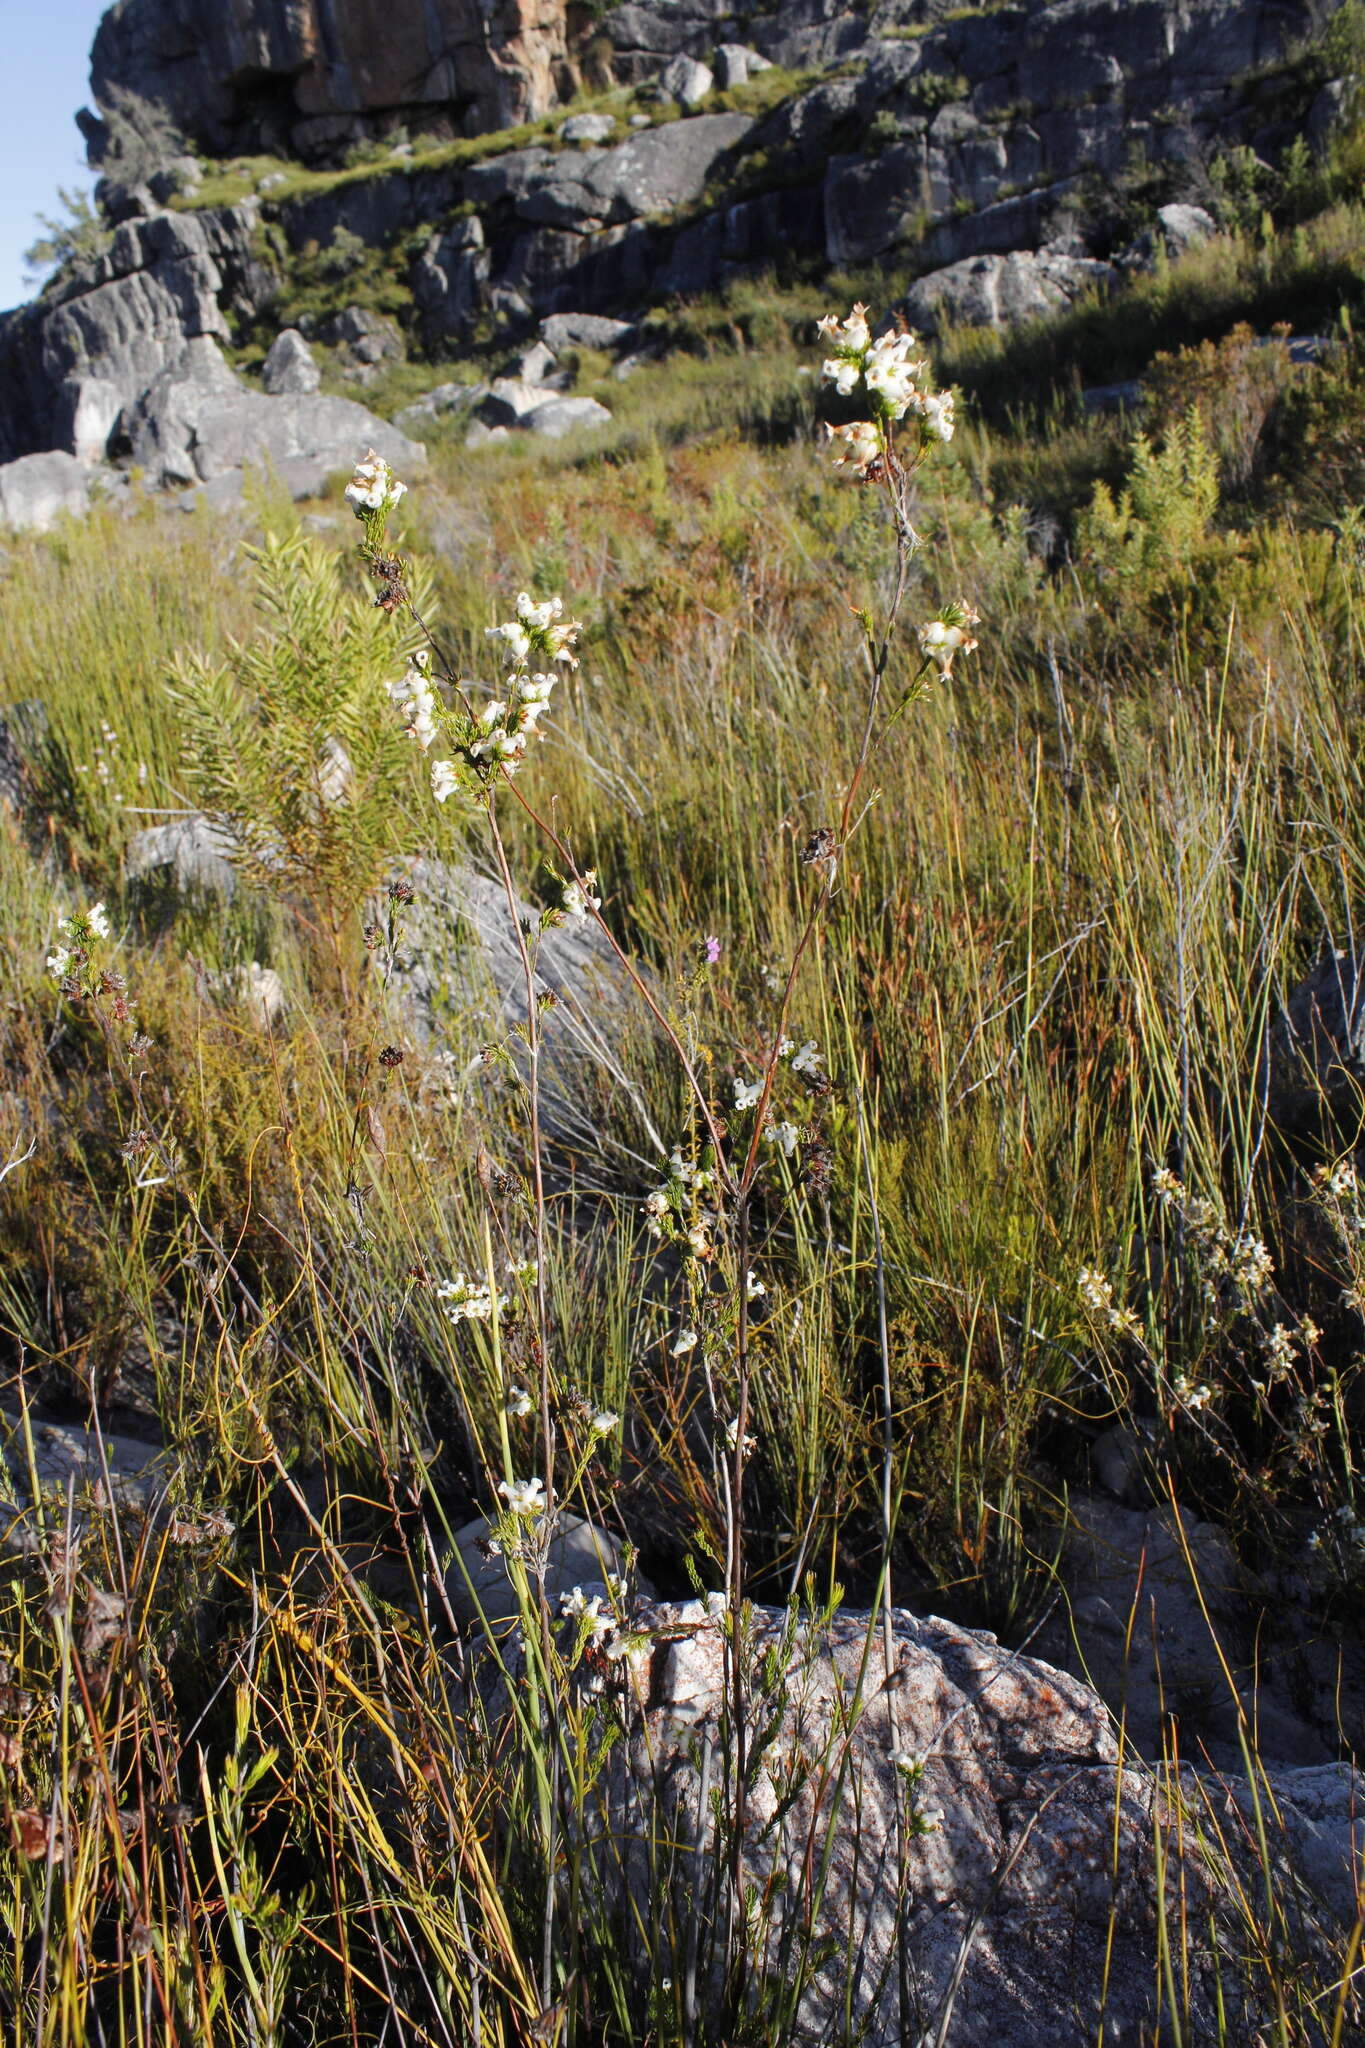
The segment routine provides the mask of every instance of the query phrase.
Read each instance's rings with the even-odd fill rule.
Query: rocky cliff
[[[1119,280],[1115,191],[1141,167],[1150,248],[1213,226],[1188,203],[1209,197],[1208,165],[1234,147],[1273,162],[1302,131],[1319,138],[1340,92],[1305,53],[1330,11],[1313,0],[1033,0],[975,8],[896,0],[856,13],[831,0],[790,0],[762,14],[742,0],[627,0],[597,24],[597,58],[619,82],[587,114],[542,120],[533,142],[504,130],[455,146],[401,142],[386,161],[301,179],[283,160],[241,205],[198,208],[153,180],[116,198],[126,217],[99,258],[70,265],[35,304],[0,319],[0,461],[55,448],[88,462],[124,451],[143,396],[190,344],[263,329],[294,264],[334,250],[339,307],[356,250],[380,251],[406,313],[407,347],[437,358],[470,338],[566,311],[617,314],[658,296],[701,294],[774,264],[916,272],[915,321],[1023,318]],[[280,150],[335,147],[367,120],[404,114],[429,126],[479,126],[542,105],[574,82],[570,26],[558,0],[501,0],[482,12],[464,0],[406,0],[382,22],[368,0],[121,0],[100,26],[92,73],[98,96],[139,94],[206,148],[271,136]]]
[[[318,156],[399,121],[447,135],[488,130],[538,116],[575,86],[567,65],[565,0],[409,0],[407,5],[377,0],[118,0],[101,22],[92,51],[91,85],[97,104],[109,104],[122,92],[161,109],[192,143],[216,155],[263,149]],[[97,123],[91,126],[96,153],[102,140]]]

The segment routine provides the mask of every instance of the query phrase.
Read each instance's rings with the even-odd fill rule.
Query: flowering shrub
[[[522,1599],[522,1633],[546,1716],[546,1740],[568,1708],[562,1650],[555,1645],[544,1580],[562,1500],[574,1497],[618,1418],[609,1411],[575,1410],[558,1383],[544,1296],[547,1235],[538,1107],[541,1000],[535,963],[541,934],[553,923],[594,923],[608,940],[672,1050],[686,1089],[686,1124],[642,1210],[647,1233],[681,1256],[687,1315],[669,1348],[671,1358],[699,1365],[712,1418],[712,1479],[721,1507],[724,1634],[729,1700],[724,1833],[732,1887],[739,1887],[750,1844],[749,1795],[765,1742],[749,1748],[751,1695],[745,1579],[746,1475],[763,1448],[752,1424],[756,1331],[781,1309],[780,1283],[755,1266],[754,1203],[760,1179],[770,1173],[779,1207],[803,1177],[818,1188],[828,1171],[820,1107],[833,1089],[819,1041],[787,1030],[798,970],[837,888],[876,751],[903,712],[975,648],[976,612],[958,600],[918,626],[906,662],[900,617],[921,538],[911,520],[914,479],[922,464],[955,433],[952,395],[932,392],[912,334],[889,331],[875,337],[862,304],[845,317],[822,320],[824,383],[866,416],[830,430],[837,465],[884,494],[897,548],[897,579],[886,621],[861,612],[870,680],[860,749],[849,767],[837,821],[817,823],[801,856],[809,894],[792,959],[777,977],[773,1028],[751,1074],[732,1075],[729,1105],[718,1100],[675,1023],[609,933],[597,871],[579,866],[549,818],[519,791],[515,780],[550,708],[559,671],[576,666],[580,628],[558,598],[518,593],[512,618],[486,629],[506,673],[492,692],[457,672],[428,637],[386,687],[404,735],[431,760],[431,792],[438,805],[458,801],[485,819],[494,861],[502,878],[525,977],[530,1190],[536,1246],[526,1304],[540,1387],[511,1385],[500,1360],[501,1325],[515,1310],[493,1283],[456,1276],[435,1289],[448,1322],[488,1327],[502,1433],[497,1493],[504,1504],[494,1539]],[[346,491],[364,530],[360,553],[378,586],[377,607],[416,619],[411,566],[390,550],[387,522],[404,489],[372,450]],[[525,932],[498,817],[501,795],[509,791],[548,846],[562,895],[535,931]],[[580,1657],[629,1660],[632,1640],[618,1597],[611,1612],[579,1588],[561,1607],[575,1631],[569,1666]],[[749,1978],[767,1938],[730,1922],[725,1969],[731,2025],[750,2004]],[[516,1470],[508,1421],[537,1419],[540,1471],[527,1478]],[[917,1813],[914,1774],[903,1775],[906,1840],[929,1824]],[[554,1825],[543,1815],[540,1855],[554,1863]],[[883,1537],[889,1555],[892,1525],[888,1479]],[[720,941],[706,939],[705,967],[716,965]],[[894,701],[884,702],[890,678],[903,668]]]

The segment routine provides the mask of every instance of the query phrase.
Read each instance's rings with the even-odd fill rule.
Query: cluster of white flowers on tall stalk
[[[376,517],[382,522],[406,492],[406,485],[395,478],[385,459],[371,448],[358,464],[344,494],[359,518],[367,522]]]
[[[929,366],[913,333],[889,331],[873,338],[866,306],[859,302],[844,320],[830,314],[818,323],[818,331],[830,350],[822,365],[822,380],[844,398],[861,402],[867,416],[848,423],[826,426],[826,435],[835,449],[835,466],[851,468],[862,482],[883,483],[889,488],[901,535],[915,548],[919,542],[909,521],[906,488],[909,476],[935,445],[952,441],[956,425],[952,392],[936,393],[924,383]],[[946,679],[956,656],[972,653],[978,644],[971,630],[979,621],[977,613],[960,599],[947,604],[916,629],[924,673],[934,667]],[[915,444],[907,449],[897,445],[896,428],[909,426]]]
[[[866,472],[886,456],[889,428],[911,416],[917,423],[923,444],[951,441],[955,430],[953,393],[933,393],[921,384],[929,366],[927,359],[914,357],[918,344],[913,332],[887,333],[873,339],[867,317],[867,306],[857,303],[845,321],[828,315],[818,323],[818,331],[832,350],[822,365],[822,378],[843,397],[864,397],[870,418],[827,430],[830,438],[844,445],[835,462]]]
[[[841,470],[882,491],[894,525],[897,572],[883,619],[862,610],[867,681],[860,742],[827,818],[813,818],[800,860],[810,885],[795,948],[772,989],[776,1002],[764,1045],[719,1099],[709,1066],[610,936],[605,935],[676,1056],[689,1095],[686,1130],[642,1204],[647,1232],[677,1253],[686,1304],[663,1347],[679,1375],[703,1388],[712,1413],[714,1494],[723,1524],[724,1589],[707,1611],[721,1614],[732,1755],[726,1799],[726,1859],[739,1947],[730,1957],[727,1998],[737,2013],[746,2010],[745,1867],[749,1786],[763,1743],[749,1756],[754,1665],[746,1632],[746,1465],[763,1459],[752,1396],[756,1337],[786,1312],[778,1276],[761,1272],[754,1206],[760,1175],[821,1198],[832,1166],[822,1102],[832,1089],[819,1043],[794,1035],[790,1012],[804,959],[834,895],[849,843],[872,802],[864,787],[874,756],[905,709],[974,648],[975,613],[960,600],[906,633],[902,615],[921,541],[912,523],[914,475],[955,436],[953,395],[934,391],[910,333],[874,333],[862,304],[821,322],[824,380],[857,418],[829,429]],[[542,726],[558,676],[576,665],[577,624],[564,616],[561,600],[520,593],[511,618],[488,632],[505,661],[504,681],[487,694],[442,664],[438,684],[418,658],[388,691],[413,742],[433,757],[432,788],[438,803],[458,794],[481,806],[516,932],[525,982],[529,1178],[537,1241],[534,1286],[524,1284],[528,1355],[540,1369],[536,1390],[502,1379],[497,1387],[502,1463],[491,1539],[518,1576],[529,1670],[555,1668],[545,1573],[562,1504],[580,1498],[586,1471],[621,1419],[565,1394],[554,1364],[544,1280],[545,1200],[540,1149],[537,939],[552,924],[601,923],[598,875],[577,865],[558,827],[517,787],[514,799],[555,854],[561,897],[536,928],[524,918],[499,825],[496,797]],[[365,528],[362,555],[379,586],[378,605],[414,612],[406,563],[390,549],[384,519],[402,490],[373,455],[359,467],[349,495]],[[612,1618],[601,1594],[581,1587],[561,1601],[559,1619],[573,1627],[576,1659],[626,1657],[639,1639]],[[489,1323],[492,1352],[507,1303],[490,1275],[481,1281],[459,1273],[436,1290],[445,1316],[460,1325]],[[542,1471],[521,1477],[525,1424],[535,1417]],[[883,1476],[883,1536],[889,1562],[894,1516],[889,1452]],[[884,1425],[889,1443],[892,1424],[890,1353],[884,1355]],[[884,1578],[888,1698],[892,1681],[889,1570]],[[560,1852],[552,1815],[541,1848],[553,1870]],[[705,963],[713,966],[722,951],[714,934],[705,940]],[[548,1727],[560,1708],[541,1692]],[[889,1734],[899,1749],[893,1701]]]
[[[432,762],[431,779],[434,799],[443,804],[456,794],[479,797],[495,773],[515,774],[546,713],[561,667],[576,668],[577,621],[564,618],[561,598],[537,599],[522,591],[516,599],[514,619],[487,629],[489,638],[502,643],[509,665],[500,693],[474,709],[479,685],[462,680],[451,684],[452,702],[444,703],[431,678],[429,651],[415,653],[405,673],[387,686],[389,697],[397,708],[408,736],[426,753],[443,736],[456,752]],[[345,494],[366,529],[362,552],[381,586],[377,603],[390,611],[410,601],[402,559],[386,552],[386,520],[407,489],[372,449],[357,467]]]

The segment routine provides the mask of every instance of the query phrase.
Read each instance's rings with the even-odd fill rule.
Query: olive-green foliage
[[[1183,419],[1173,424],[1157,447],[1142,434],[1133,442],[1130,478],[1116,500],[1106,483],[1098,482],[1090,505],[1077,522],[1079,552],[1103,572],[1116,573],[1144,584],[1187,574],[1207,541],[1219,498],[1217,463],[1198,410],[1192,406]]]
[[[313,537],[268,535],[246,553],[255,566],[262,637],[234,644],[223,662],[190,657],[177,663],[172,688],[184,724],[185,755],[194,794],[206,812],[224,822],[240,845],[243,865],[251,879],[311,903],[334,934],[376,881],[392,847],[398,800],[413,776],[412,748],[402,735],[384,691],[419,642],[413,628],[398,627],[346,578],[338,557]]]
[[[112,233],[84,192],[58,187],[58,197],[65,215],[57,219],[44,214],[37,215],[43,233],[23,252],[26,274],[31,283],[50,270],[59,269],[70,262],[96,257],[108,246]]]

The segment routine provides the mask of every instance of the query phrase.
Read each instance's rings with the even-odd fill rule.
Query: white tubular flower
[[[462,1273],[457,1273],[452,1279],[438,1284],[434,1290],[437,1298],[443,1303],[445,1316],[453,1323],[464,1321],[487,1321],[492,1317],[495,1305],[493,1294],[488,1284],[467,1279]],[[500,1314],[509,1306],[508,1297],[500,1292],[496,1298],[496,1307]]]
[[[611,1411],[602,1410],[594,1413],[590,1418],[588,1426],[590,1435],[596,1438],[603,1438],[613,1433],[619,1426],[619,1416]]]
[[[943,679],[950,675],[955,655],[971,653],[978,644],[969,629],[979,622],[979,615],[970,607],[964,604],[945,606],[939,616],[918,627],[918,639],[922,655],[936,664]]]
[[[1273,1276],[1273,1266],[1268,1250],[1262,1241],[1249,1235],[1240,1236],[1233,1248],[1233,1279],[1242,1287],[1258,1293],[1267,1287]]]
[[[387,511],[397,504],[406,491],[406,485],[394,478],[386,461],[371,448],[357,465],[351,483],[346,487],[345,496],[352,504],[357,516],[363,518],[368,514]]]
[[[953,392],[922,396],[918,409],[925,433],[931,439],[947,443],[953,438],[955,428]]]
[[[880,400],[888,417],[899,421],[912,406],[919,408],[920,398],[916,380],[928,366],[923,360],[910,361],[910,353],[916,345],[913,334],[886,335],[871,345],[862,374],[867,390]]]
[[[699,1340],[697,1331],[689,1327],[681,1330],[670,1349],[670,1355],[676,1358],[687,1355],[695,1348]]]
[[[530,637],[523,625],[516,620],[486,630],[488,637],[501,637],[507,642],[513,669],[523,665],[529,653],[531,644]]]
[[[738,1425],[737,1418],[733,1418],[726,1424],[725,1433],[727,1446],[731,1453],[735,1451],[738,1441]],[[742,1458],[747,1461],[757,1447],[756,1439],[750,1434],[746,1432],[743,1439]]]
[[[750,1302],[766,1297],[768,1291],[765,1284],[750,1270],[747,1275],[746,1283],[747,1297]]]
[[[531,1396],[525,1388],[514,1386],[509,1393],[506,1405],[506,1411],[509,1416],[516,1418],[523,1418],[531,1413],[533,1405]]]
[[[436,722],[437,700],[420,667],[410,667],[403,677],[387,686],[389,697],[399,707],[406,734],[426,751],[437,736],[438,728]]]
[[[536,602],[526,591],[517,596],[515,620],[488,630],[490,637],[501,637],[506,641],[511,654],[511,668],[522,669],[534,649],[550,661],[560,661],[571,667],[578,666],[572,651],[580,629],[576,621],[562,619],[563,603],[559,597]]]
[[[852,467],[860,477],[865,479],[876,464],[882,460],[884,450],[881,429],[873,422],[864,421],[835,427],[826,423],[826,435],[829,443],[843,443],[842,450],[834,455],[835,467]]]
[[[857,387],[862,375],[861,364],[854,358],[829,358],[822,363],[822,377],[825,382],[832,384],[841,396],[850,396]]]
[[[538,602],[532,599],[528,592],[519,593],[516,602],[517,617],[531,630],[545,631],[562,615],[562,598],[556,597]]]
[[[1081,1267],[1077,1277],[1078,1291],[1086,1307],[1094,1313],[1101,1314],[1108,1311],[1113,1302],[1113,1288],[1107,1278],[1095,1268]]]
[[[746,1111],[756,1106],[762,1091],[762,1080],[750,1082],[736,1076],[732,1082],[735,1108],[740,1111]]]
[[[592,893],[597,881],[596,870],[590,869],[585,871],[581,882],[572,879],[563,885],[562,906],[566,921],[575,926],[586,924],[589,910],[598,911],[601,906],[600,896]]]
[[[861,302],[856,302],[846,320],[840,321],[836,315],[826,315],[817,324],[817,331],[828,340],[835,349],[860,353],[867,349],[870,341],[870,331],[867,320],[867,306]]]
[[[785,1156],[789,1158],[793,1156],[797,1148],[800,1134],[798,1127],[789,1122],[782,1121],[767,1125],[764,1134],[765,1140],[780,1146]]]
[[[432,763],[431,775],[433,794],[437,802],[444,803],[459,787],[459,781],[452,762],[445,758]]]
[[[110,933],[110,924],[104,905],[98,902],[87,913],[87,923],[91,933],[100,938],[107,938]]]
[[[564,1618],[575,1620],[580,1626],[587,1641],[594,1644],[615,1632],[615,1621],[611,1614],[604,1611],[602,1595],[585,1595],[581,1586],[575,1586],[570,1593],[562,1594],[560,1602],[560,1613]]]
[[[823,1055],[815,1040],[807,1040],[792,1054],[790,1062],[792,1071],[808,1078],[820,1078],[823,1074]]]
[[[476,759],[488,759],[502,762],[510,771],[520,760],[525,748],[525,735],[519,732],[511,733],[500,729],[470,746],[469,753]]]
[[[437,736],[438,730],[434,717],[434,701],[427,692],[425,701],[415,700],[409,708],[410,714],[404,731],[424,752],[428,750]]]
[[[66,975],[73,956],[70,947],[59,947],[47,957],[47,967],[50,973],[60,980]]]
[[[530,1517],[542,1513],[546,1505],[543,1482],[538,1476],[529,1480],[505,1480],[499,1483],[499,1491],[506,1501],[508,1509],[512,1514],[523,1517]]]

